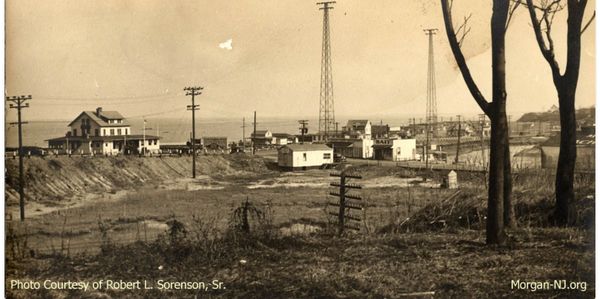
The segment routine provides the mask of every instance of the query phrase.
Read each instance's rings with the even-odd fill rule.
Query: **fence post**
[[[361,218],[353,215],[347,215],[345,211],[354,209],[359,210],[363,210],[363,207],[359,204],[355,204],[347,202],[348,199],[361,200],[363,198],[357,195],[347,194],[349,189],[362,189],[362,186],[355,184],[348,184],[347,179],[362,179],[361,176],[346,173],[347,169],[339,173],[331,173],[330,176],[336,177],[340,177],[340,183],[330,183],[330,186],[337,187],[339,188],[339,192],[331,192],[328,194],[339,198],[339,202],[335,203],[329,203],[329,205],[336,206],[338,207],[338,213],[329,213],[330,215],[337,216],[338,220],[338,235],[341,236],[346,228],[357,230],[361,229],[356,226],[348,225],[347,220],[361,221]]]

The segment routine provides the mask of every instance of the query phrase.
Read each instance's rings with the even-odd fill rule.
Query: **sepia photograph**
[[[5,0],[4,5],[4,188],[4,298],[595,298],[595,236],[596,7],[596,0],[323,0],[309,1],[103,0]]]

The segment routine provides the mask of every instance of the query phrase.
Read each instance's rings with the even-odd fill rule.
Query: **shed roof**
[[[593,134],[585,135],[587,134],[582,134],[581,132],[577,132],[576,137],[576,144],[582,146],[594,146],[595,144],[595,135]],[[547,147],[559,147],[560,145],[560,134],[557,134],[552,136],[547,140],[541,144],[542,146]]]

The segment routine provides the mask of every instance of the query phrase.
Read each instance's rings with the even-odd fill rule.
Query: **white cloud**
[[[232,39],[228,39],[228,40],[224,42],[219,44],[219,48],[223,49],[232,50]]]

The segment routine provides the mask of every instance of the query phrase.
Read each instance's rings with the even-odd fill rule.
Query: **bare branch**
[[[595,18],[596,13],[595,9],[593,13],[593,14],[589,21],[588,21],[580,32],[582,35],[591,24]]]
[[[461,50],[460,44],[457,38],[452,20],[451,9],[451,4],[452,0],[441,0],[442,11],[447,37],[456,62],[466,84],[472,96],[483,112],[490,116],[491,112],[490,104],[481,93],[471,74],[465,58]],[[465,25],[462,30],[468,33],[468,30],[464,30]],[[468,21],[468,18],[464,19]]]
[[[472,14],[469,14],[469,16],[465,17],[463,22],[458,28],[456,31],[455,36],[461,35],[460,36],[460,38],[458,38],[458,42],[460,47],[462,47],[462,44],[466,35],[470,32],[471,28],[466,26],[469,20],[472,16]]]
[[[505,26],[505,31],[507,30],[509,26],[513,16],[518,7],[522,4],[521,1],[517,0],[514,0],[509,3],[509,14],[508,19]]]
[[[557,5],[561,0],[554,0],[550,3],[546,0],[542,1],[542,6],[536,6],[533,4],[533,0],[526,0],[528,9],[533,27],[537,43],[543,56],[549,64],[552,70],[553,75],[560,74],[559,66],[555,59],[554,46],[551,36],[551,29],[553,16],[549,14],[555,14],[558,9],[562,9],[560,5]],[[536,9],[541,10],[543,14],[539,20],[536,14]],[[545,33],[548,44],[546,44],[543,33]],[[544,23],[545,27],[543,30],[541,26],[542,22]],[[557,8],[553,8],[556,4]]]

